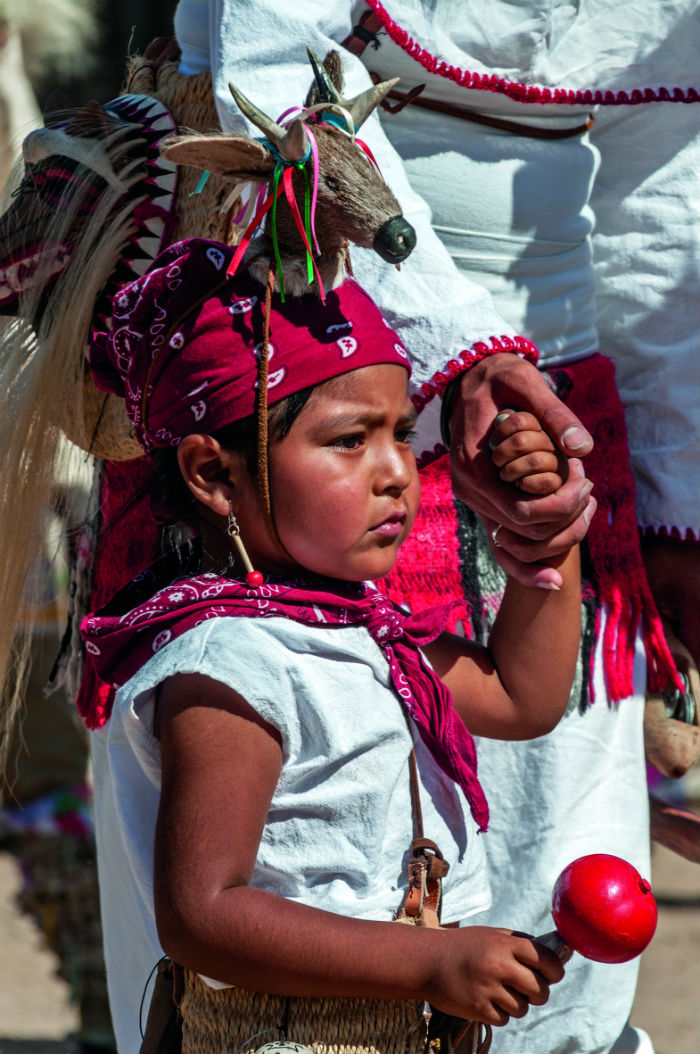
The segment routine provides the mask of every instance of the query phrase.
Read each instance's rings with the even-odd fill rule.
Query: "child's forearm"
[[[528,738],[548,732],[563,713],[571,691],[579,645],[581,592],[579,549],[575,547],[557,564],[564,583],[559,591],[525,587],[509,577],[501,605],[489,637],[488,646],[500,681],[517,709],[519,728],[514,728],[512,738]]]
[[[552,953],[511,932],[483,927],[435,930],[400,924],[350,919],[292,902],[262,890],[243,885],[221,890],[216,896],[179,899],[187,917],[159,919],[159,931],[164,950],[183,965],[199,973],[251,990],[281,995],[427,1000],[447,1013],[496,1025],[504,1024],[510,1016],[523,1016],[530,1003],[540,1005],[546,1001],[549,983],[560,979],[563,973]]]
[[[253,990],[300,996],[377,996],[385,998],[419,998],[426,985],[424,966],[431,956],[425,955],[418,966],[414,960],[420,944],[427,943],[415,938],[417,931],[398,923],[381,923],[350,919],[293,902],[264,890],[244,885],[222,890],[214,897],[189,903],[177,892],[183,907],[183,919],[164,923],[160,912],[159,931],[164,950],[183,965],[221,981]],[[427,944],[435,941],[435,937],[428,937]]]

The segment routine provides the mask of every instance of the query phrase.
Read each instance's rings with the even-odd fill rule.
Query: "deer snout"
[[[383,260],[389,263],[399,263],[406,259],[416,245],[416,234],[414,228],[401,216],[395,216],[386,221],[378,230],[374,239],[373,248]]]

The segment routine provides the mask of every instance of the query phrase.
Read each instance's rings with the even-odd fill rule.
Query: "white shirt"
[[[119,1050],[131,1054],[138,1048],[138,1006],[150,970],[162,954],[155,928],[153,898],[153,841],[160,791],[160,747],[151,730],[156,684],[178,672],[198,672],[232,687],[282,735],[283,769],[269,809],[251,884],[301,903],[354,918],[391,920],[401,904],[406,885],[407,852],[413,835],[408,763],[412,740],[401,703],[389,685],[388,663],[364,627],[308,627],[277,616],[269,619],[219,618],[204,623],[163,648],[119,691],[110,722],[93,736],[96,822],[105,950],[111,1008]],[[451,867],[443,885],[442,922],[460,921],[490,904],[484,845],[461,793],[441,771],[417,734],[415,738],[425,833],[437,843]]]

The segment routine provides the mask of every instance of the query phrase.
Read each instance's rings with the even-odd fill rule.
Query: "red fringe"
[[[603,355],[597,354],[559,370],[571,383],[571,392],[564,397],[569,408],[578,416],[594,437],[596,446],[585,459],[586,476],[593,480],[598,509],[588,530],[587,543],[594,574],[597,599],[608,608],[603,645],[603,660],[608,698],[615,702],[634,694],[633,672],[636,632],[641,623],[647,660],[647,684],[652,691],[663,691],[670,684],[683,688],[666,642],[661,621],[644,570],[635,511],[635,487],[630,467],[624,413],[615,385],[615,365]],[[601,627],[598,620],[596,638]]]
[[[552,373],[563,375],[571,390],[563,398],[595,438],[596,447],[585,459],[587,477],[594,481],[598,508],[587,537],[597,602],[595,638],[600,640],[603,604],[607,610],[603,640],[603,664],[607,698],[615,703],[634,694],[635,643],[638,627],[642,628],[647,661],[647,682],[652,691],[662,691],[670,684],[683,688],[666,642],[661,622],[644,570],[635,512],[635,489],[630,467],[623,408],[615,387],[613,362],[598,354]],[[415,611],[448,600],[462,601],[454,615],[453,624],[469,615],[464,601],[458,554],[457,520],[452,497],[449,458],[444,454],[420,470],[423,488],[421,504],[413,531],[402,548],[395,568],[381,586],[393,599]],[[592,649],[589,670],[589,701],[595,702]]]
[[[91,598],[92,611],[101,606],[134,577],[151,564],[155,558],[158,536],[158,526],[152,514],[148,494],[140,493],[151,464],[146,458],[129,461],[105,463],[101,493],[100,528],[95,561],[94,583]],[[92,663],[86,661],[76,703],[79,713],[90,730],[100,729],[110,717],[115,690],[100,680],[94,670]]]
[[[614,92],[605,90],[549,88],[509,81],[495,74],[469,72],[448,64],[434,56],[413,39],[391,17],[378,0],[366,0],[367,4],[377,15],[390,38],[425,69],[429,72],[453,81],[463,87],[501,94],[523,103],[558,104],[584,106],[606,106],[635,105],[659,102],[675,102],[692,103],[700,101],[700,92],[695,88],[636,88],[628,92],[621,90]]]

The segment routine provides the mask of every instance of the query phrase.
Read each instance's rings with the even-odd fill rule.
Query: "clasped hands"
[[[523,585],[549,589],[561,586],[557,565],[570,548],[584,539],[597,505],[581,459],[593,448],[593,439],[576,416],[556,397],[539,371],[530,363],[511,353],[502,353],[482,360],[460,378],[450,414],[450,453],[454,492],[484,521],[497,563]],[[519,431],[521,452],[515,449],[515,431]],[[526,429],[540,427],[539,439]],[[496,420],[507,409],[510,416]]]

